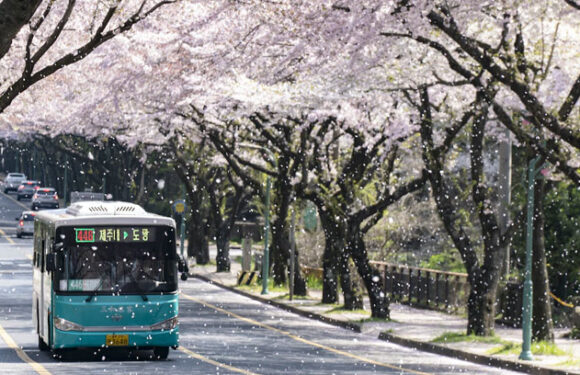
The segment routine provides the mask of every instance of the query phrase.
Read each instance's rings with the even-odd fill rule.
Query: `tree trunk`
[[[216,260],[217,268],[217,272],[230,272],[230,260],[229,251],[230,243],[229,245],[230,230],[221,228],[218,232],[216,240],[217,250]]]
[[[205,235],[206,228],[203,220],[198,213],[193,212],[189,223],[188,246],[188,256],[195,257],[196,263],[201,265],[208,264],[210,259],[209,252],[209,245]]]
[[[338,287],[337,266],[335,261],[331,255],[331,251],[326,249],[331,245],[325,245],[325,250],[323,256],[323,278],[322,282],[323,286],[322,295],[322,303],[329,304],[333,304],[338,302]]]
[[[348,249],[353,259],[359,274],[363,281],[369,297],[371,309],[371,316],[374,318],[385,319],[389,319],[390,315],[389,306],[389,302],[384,292],[381,274],[370,266],[367,251],[360,231],[359,224],[354,224],[349,228]]]
[[[271,254],[273,279],[275,285],[282,285],[286,283],[287,268],[290,251],[289,246],[289,227],[287,218],[289,212],[291,187],[286,183],[287,179],[285,176],[281,176],[275,181],[276,199],[277,203],[275,206],[276,210],[276,214],[275,218],[272,222],[272,239]]]
[[[534,191],[534,220],[533,243],[532,270],[533,292],[533,308],[532,331],[532,339],[535,341],[548,341],[553,342],[554,338],[552,314],[549,293],[549,282],[547,268],[546,255],[544,243],[544,214],[543,199],[545,192],[545,180],[540,178],[536,181]]]
[[[308,294],[307,284],[306,280],[303,275],[300,268],[299,255],[298,251],[296,250],[295,254],[294,271],[295,269],[294,278],[294,294],[298,296],[307,296]]]
[[[468,312],[467,335],[473,334],[477,336],[492,336],[494,329],[495,310],[497,283],[493,289],[489,283],[485,281],[481,271],[478,271],[476,276],[473,277],[470,283],[471,289],[468,299],[468,304],[467,306]]]
[[[343,292],[344,302],[344,310],[355,310],[364,308],[363,292],[360,286],[359,280],[356,274],[356,271],[353,266],[348,253],[344,252],[341,257],[340,274],[341,287]]]
[[[329,214],[322,210],[319,210],[321,222],[325,236],[325,245],[322,262],[323,270],[323,278],[322,303],[333,304],[338,302],[338,263],[336,258],[339,253],[338,248],[340,246],[344,246],[344,239],[335,228],[339,228],[339,225],[330,219]]]

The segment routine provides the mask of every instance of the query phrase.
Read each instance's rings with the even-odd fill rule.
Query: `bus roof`
[[[39,211],[36,216],[37,220],[54,223],[56,227],[71,225],[87,224],[100,225],[164,225],[175,227],[175,221],[171,218],[147,212],[140,206],[129,202],[113,201],[81,201],[73,204],[65,209],[47,210]]]

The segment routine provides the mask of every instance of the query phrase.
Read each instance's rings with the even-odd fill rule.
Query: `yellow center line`
[[[323,344],[317,343],[303,338],[286,331],[282,330],[261,322],[245,317],[239,315],[196,298],[183,293],[181,293],[182,297],[203,305],[210,308],[251,324],[257,326],[273,331],[291,338],[299,342],[332,352],[333,353],[377,366],[398,370],[418,375],[432,375],[428,373],[392,365],[356,355],[351,353],[330,347]]]
[[[177,349],[190,356],[200,360],[207,363],[223,368],[227,369],[231,371],[248,375],[260,375],[246,370],[241,369],[218,362],[203,356],[181,346]]]
[[[15,244],[16,243],[12,240],[13,239],[9,237],[4,230],[0,229],[0,235],[4,236],[9,243],[11,244]]]
[[[15,342],[12,338],[4,329],[0,324],[0,336],[11,349],[15,350],[17,355],[25,362],[29,364],[34,370],[34,371],[40,375],[52,375],[45,367],[31,359]]]

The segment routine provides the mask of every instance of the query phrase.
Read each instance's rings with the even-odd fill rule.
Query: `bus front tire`
[[[47,351],[51,349],[49,347],[46,343],[39,335],[38,337],[38,347],[40,351]]]
[[[153,349],[154,357],[154,358],[159,360],[163,360],[167,359],[169,352],[169,347],[156,347]]]

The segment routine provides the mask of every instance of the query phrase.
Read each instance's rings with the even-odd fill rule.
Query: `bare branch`
[[[580,10],[580,2],[573,0],[564,0],[567,4],[578,10]]]
[[[561,121],[566,121],[580,97],[580,75],[579,75],[572,87],[569,93],[561,107],[558,113],[559,119]]]

